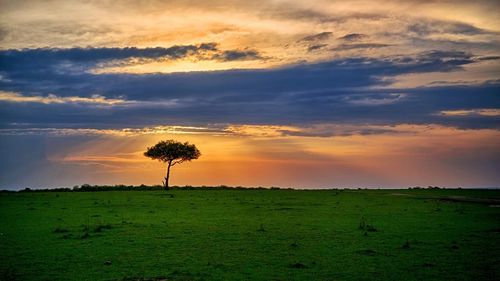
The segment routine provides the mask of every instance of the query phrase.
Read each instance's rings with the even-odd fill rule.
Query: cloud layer
[[[433,123],[468,128],[499,128],[499,117],[492,115],[464,115],[454,116],[436,113],[460,110],[495,109],[500,107],[499,84],[495,80],[471,85],[430,85],[414,88],[391,88],[391,81],[396,77],[412,74],[459,72],[465,67],[488,60],[497,61],[497,57],[483,57],[460,51],[428,51],[410,55],[388,57],[381,59],[358,57],[311,64],[299,64],[272,69],[211,71],[207,72],[132,74],[128,73],[100,74],[94,72],[100,65],[133,56],[152,57],[179,57],[191,52],[215,51],[223,59],[241,59],[248,57],[259,59],[257,54],[219,51],[213,43],[197,46],[154,49],[72,49],[68,50],[48,49],[8,51],[0,51],[2,80],[0,86],[5,91],[0,97],[2,121],[1,126],[5,128],[14,123],[38,123],[46,127],[71,126],[90,128],[97,126],[115,128],[125,124],[139,127],[160,125],[232,123],[239,124],[284,124],[327,123],[392,125]],[[110,108],[103,108],[98,105],[116,105]]]

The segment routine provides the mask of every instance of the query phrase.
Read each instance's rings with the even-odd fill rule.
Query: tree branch
[[[185,161],[181,159],[181,160],[174,161],[172,162],[172,166],[177,165],[175,164],[179,164]]]

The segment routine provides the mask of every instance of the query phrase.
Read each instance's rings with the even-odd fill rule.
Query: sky
[[[203,155],[198,159],[172,168],[171,185],[215,185],[311,188],[403,188],[413,186],[472,187],[500,187],[500,4],[496,1],[385,0],[381,1],[300,1],[296,0],[212,1],[179,0],[163,1],[77,1],[59,0],[37,1],[0,1],[0,189],[70,187],[83,184],[161,184],[166,168],[162,163],[143,157],[144,150],[162,140],[172,139],[195,144]]]

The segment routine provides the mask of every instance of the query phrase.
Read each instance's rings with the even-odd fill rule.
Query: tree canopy
[[[167,140],[165,141],[161,141],[152,147],[148,147],[146,153],[145,151],[144,156],[161,161],[167,163],[167,175],[164,184],[166,189],[168,189],[168,184],[171,166],[195,159],[198,159],[201,155],[200,151],[196,147],[194,144],[190,144],[187,142],[182,143],[174,140]]]
[[[158,160],[164,162],[168,162],[172,161],[172,165],[179,164],[185,161],[188,161],[199,158],[201,154],[194,144],[190,144],[187,142],[183,143],[173,140],[168,140],[164,141],[161,141],[152,147],[148,147],[146,152],[143,154],[147,157]]]

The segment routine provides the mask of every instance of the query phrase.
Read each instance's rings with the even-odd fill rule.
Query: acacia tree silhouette
[[[196,147],[194,144],[190,144],[187,142],[184,143],[173,140],[168,140],[164,141],[161,141],[152,147],[148,147],[146,152],[144,152],[144,156],[167,163],[167,171],[164,183],[165,190],[169,190],[169,183],[170,171],[171,167],[177,164],[180,164],[186,161],[190,161],[194,159],[198,159],[201,155],[200,151]]]

